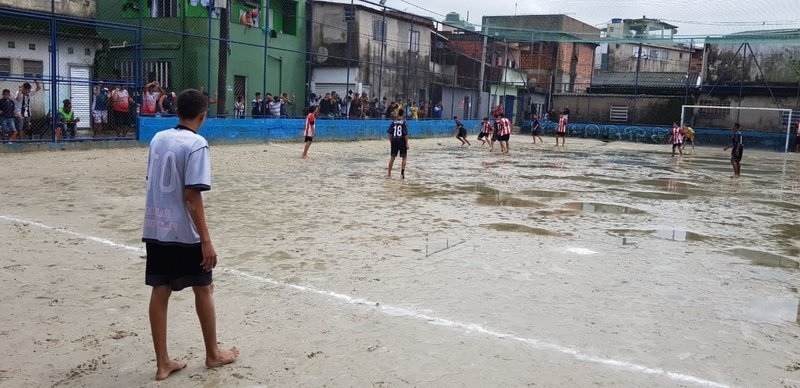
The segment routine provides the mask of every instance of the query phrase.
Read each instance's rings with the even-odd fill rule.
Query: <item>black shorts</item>
[[[539,127],[538,127],[532,130],[532,136],[539,136],[541,132],[541,128]]]
[[[731,154],[731,162],[741,162],[743,153],[743,146],[733,147]]]
[[[134,122],[133,122],[134,115],[130,112],[123,112],[111,109],[111,116],[110,121],[113,126],[133,126]]]
[[[460,137],[465,138],[467,136],[467,132],[465,128],[462,128],[458,129],[457,137]]]
[[[315,137],[309,136],[305,136],[305,140],[303,141],[308,142],[313,142],[314,138]]]
[[[391,156],[395,158],[398,154],[404,158],[407,156],[407,149],[405,139],[397,139],[391,141]]]
[[[146,269],[145,284],[151,286],[170,286],[173,291],[179,291],[187,287],[198,286],[207,286],[212,284],[212,272],[204,270],[200,265],[203,259],[202,249],[199,244],[195,246],[179,245],[169,245],[146,242]]]
[[[566,137],[566,131],[564,132],[556,132],[556,137]]]
[[[492,142],[494,142],[498,140],[499,139],[499,135],[497,133],[493,133],[491,139]]]
[[[510,137],[510,135],[508,134],[504,135],[499,135],[498,138],[499,141],[505,141],[505,142],[509,141]]]
[[[673,151],[674,149],[682,146],[684,144],[682,143],[673,143],[672,147]]]
[[[479,132],[477,139],[479,140],[484,138],[488,138],[490,134],[481,132],[480,134]]]

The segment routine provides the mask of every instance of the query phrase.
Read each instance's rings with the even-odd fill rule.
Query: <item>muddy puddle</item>
[[[800,263],[796,260],[780,255],[768,252],[743,248],[730,249],[729,253],[742,259],[750,261],[754,265],[779,268],[796,269],[800,267]]]
[[[519,224],[507,223],[493,223],[491,224],[484,224],[483,227],[502,232],[508,232],[521,233],[538,236],[568,236],[572,234],[568,233],[559,233],[545,229],[537,228]]]
[[[567,209],[575,211],[577,213],[584,213],[611,214],[645,214],[648,212],[635,208],[621,205],[589,202],[571,202],[564,205]]]
[[[715,239],[713,238],[699,233],[678,229],[672,229],[666,228],[664,229],[651,229],[647,230],[631,229],[611,229],[606,232],[615,236],[626,237],[653,237],[661,239],[683,242],[705,242]]]

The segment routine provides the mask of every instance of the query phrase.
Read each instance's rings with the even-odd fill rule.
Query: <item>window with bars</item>
[[[409,30],[409,51],[414,52],[419,52],[420,48],[420,31],[413,30]]]
[[[373,40],[381,42],[386,42],[386,24],[384,20],[380,19],[373,19],[373,32],[372,34]]]
[[[9,76],[11,73],[11,62],[10,58],[0,58],[0,76]]]
[[[43,74],[43,61],[29,60],[23,60],[23,73],[24,77],[29,78],[42,78]]]
[[[142,61],[142,85],[146,84],[150,82],[157,81],[164,88],[171,88],[171,62],[167,61]],[[134,82],[135,66],[137,62],[131,61],[124,61],[117,64],[119,71],[119,75],[122,80],[129,82]]]
[[[149,0],[148,2],[150,5],[150,16],[154,18],[173,18],[178,16],[178,4],[177,0]]]

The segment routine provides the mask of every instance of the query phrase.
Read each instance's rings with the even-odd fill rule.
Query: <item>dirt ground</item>
[[[236,364],[213,370],[205,369],[201,336],[190,289],[173,294],[170,312],[169,353],[190,365],[163,382],[154,382],[155,365],[147,317],[149,288],[145,286],[142,235],[146,148],[1,154],[0,253],[0,342],[7,355],[0,367],[0,386],[175,387],[274,387],[625,386],[800,387],[798,304],[800,240],[800,159],[797,155],[745,150],[742,179],[732,179],[728,154],[720,149],[700,147],[682,158],[669,156],[670,146],[569,139],[565,148],[530,143],[529,136],[512,137],[510,157],[491,153],[484,147],[461,148],[455,138],[412,140],[406,180],[399,179],[399,159],[394,179],[386,180],[387,141],[314,143],[308,160],[300,160],[301,143],[212,146],[212,190],[206,194],[207,215],[220,260],[215,276],[219,337],[222,346],[238,346],[242,353]]]

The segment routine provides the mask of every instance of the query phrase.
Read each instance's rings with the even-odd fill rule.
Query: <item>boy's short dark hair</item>
[[[10,94],[10,90],[8,89],[3,89],[2,93],[5,94]]]
[[[178,95],[176,106],[177,114],[180,119],[186,119],[190,120],[199,117],[202,113],[207,111],[208,107],[208,100],[202,93],[195,89],[186,89]]]
[[[70,104],[71,104],[71,103],[70,99],[66,99],[61,102],[65,105]]]
[[[740,124],[737,122],[735,122],[733,126],[734,126],[735,129],[739,129],[740,128]]]
[[[484,121],[488,121],[489,120],[488,117],[484,117],[483,120]]]
[[[30,83],[25,82],[24,84],[23,82],[23,89],[30,90],[32,88],[30,84]]]
[[[261,96],[261,93],[260,92],[256,92],[255,95],[256,96]]]

